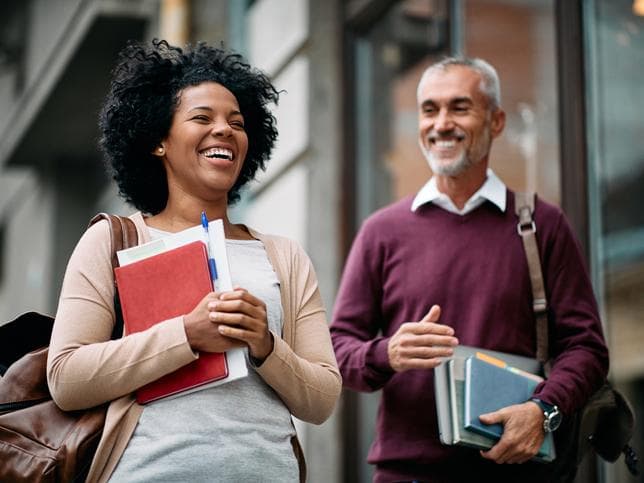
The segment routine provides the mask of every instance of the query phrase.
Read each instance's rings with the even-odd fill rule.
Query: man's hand
[[[480,451],[483,457],[494,461],[499,464],[507,464],[524,463],[536,455],[544,439],[543,421],[544,417],[543,412],[536,403],[529,401],[528,402],[503,408],[497,411],[479,416],[483,424],[492,424],[499,423],[503,425],[504,429],[501,439],[489,451]]]
[[[451,327],[437,323],[440,317],[440,309],[439,305],[433,305],[426,316],[418,322],[405,322],[390,339],[388,345],[388,356],[391,367],[397,372],[413,369],[431,369],[439,365],[444,357],[450,357],[453,353],[453,347],[458,344],[458,340],[453,336],[454,332]]]

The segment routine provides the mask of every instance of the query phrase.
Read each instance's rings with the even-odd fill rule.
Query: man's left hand
[[[499,423],[503,425],[504,429],[501,439],[489,451],[480,451],[483,457],[494,461],[499,464],[511,464],[524,463],[536,455],[544,439],[543,421],[544,414],[535,402],[528,402],[503,408],[492,413],[481,415],[480,420],[485,424],[492,424]]]

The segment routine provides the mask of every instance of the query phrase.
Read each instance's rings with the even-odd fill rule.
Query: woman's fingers
[[[242,341],[248,345],[251,356],[262,360],[272,351],[273,340],[268,328],[267,313],[265,303],[241,287],[235,287],[234,291],[222,293],[218,299],[208,303],[209,319],[218,326],[218,331],[223,336]]]
[[[223,337],[221,333],[211,320],[211,312],[208,307],[210,303],[216,301],[219,294],[211,293],[204,297],[190,313],[184,315],[184,326],[188,342],[193,350],[208,352],[222,352],[239,345],[237,341]]]
[[[212,322],[227,323],[244,326],[251,325],[258,325],[267,327],[267,317],[265,304],[259,299],[243,288],[236,288],[236,290],[220,294],[218,299],[209,301],[207,307],[210,312],[209,317]]]
[[[236,287],[233,291],[219,293],[218,300],[225,301],[242,300],[247,302],[252,305],[259,306],[263,306],[265,305],[263,301],[256,297],[245,289],[240,287]]]

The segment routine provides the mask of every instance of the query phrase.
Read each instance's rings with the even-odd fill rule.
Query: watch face
[[[544,430],[547,432],[552,432],[556,430],[559,426],[561,422],[562,418],[561,414],[556,407],[552,411],[544,413],[545,414],[544,425]]]
[[[557,406],[549,404],[537,398],[532,398],[531,401],[537,404],[542,410],[544,415],[543,428],[546,433],[555,431],[560,425],[562,420],[562,415]]]

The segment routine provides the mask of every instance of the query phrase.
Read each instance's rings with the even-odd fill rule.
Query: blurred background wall
[[[269,75],[283,94],[275,111],[280,137],[268,167],[230,213],[233,220],[299,240],[314,260],[327,310],[331,312],[344,258],[360,222],[375,209],[419,189],[431,174],[417,146],[415,91],[420,74],[429,63],[454,52],[486,58],[498,68],[502,84],[502,103],[509,116],[505,134],[493,145],[492,168],[514,189],[536,189],[544,198],[563,207],[575,228],[590,266],[611,353],[611,379],[629,395],[639,414],[644,414],[644,158],[644,4],[637,0],[4,0],[0,17],[0,320],[5,321],[28,309],[54,313],[67,258],[91,216],[99,210],[125,214],[134,211],[119,200],[113,183],[106,177],[97,148],[97,115],[117,52],[127,40],[160,37],[178,45],[203,40],[237,50]],[[364,461],[372,437],[378,394],[364,395],[346,391],[332,419],[320,427],[296,423],[306,450],[310,482],[370,481],[371,469]],[[619,465],[604,465],[588,460],[577,481],[634,482]],[[639,424],[634,442],[641,455],[644,450],[642,428]]]

